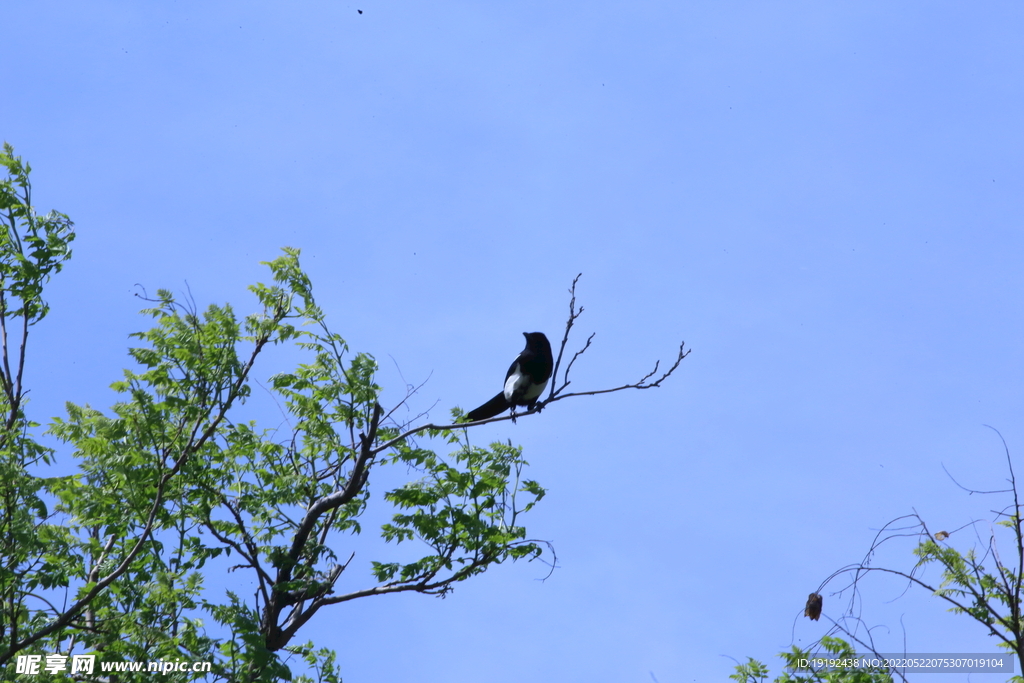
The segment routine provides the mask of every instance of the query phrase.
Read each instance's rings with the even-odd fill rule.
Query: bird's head
[[[551,348],[548,340],[544,333],[538,332],[523,332],[523,334],[526,339],[527,345],[533,348],[542,348],[546,347]]]

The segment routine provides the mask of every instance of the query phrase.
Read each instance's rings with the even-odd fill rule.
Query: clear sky
[[[38,331],[28,379],[35,419],[61,414],[64,400],[108,406],[134,331],[145,328],[136,287],[190,290],[200,304],[231,301],[242,314],[256,309],[244,286],[268,276],[261,265],[286,245],[298,247],[334,330],[380,361],[385,404],[429,377],[409,409],[443,421],[450,406],[473,407],[496,391],[527,330],[562,336],[572,278],[582,271],[577,347],[592,330],[596,341],[575,369],[574,389],[605,388],[636,380],[685,341],[694,351],[663,388],[563,401],[533,418],[474,429],[472,439],[518,442],[549,495],[526,519],[530,535],[555,542],[560,567],[548,581],[541,563],[500,566],[443,600],[413,595],[368,598],[323,611],[302,633],[338,650],[347,682],[671,682],[723,680],[748,655],[777,666],[776,652],[814,642],[829,626],[800,618],[805,599],[833,570],[862,558],[878,527],[916,509],[935,531],[990,517],[1006,500],[966,495],[942,471],[977,489],[1002,489],[1007,472],[997,427],[1024,471],[1024,274],[1024,5],[1018,2],[443,2],[36,2],[0,7],[0,136],[33,165],[37,207],[68,212],[78,227],[74,258],[48,292],[53,312]],[[884,652],[995,652],[994,640],[929,597],[884,580],[871,583],[861,610]],[[344,574],[345,591],[371,584],[366,554]],[[949,540],[963,550],[989,534],[987,521]],[[910,541],[878,560],[909,570]],[[845,602],[825,591],[825,618],[840,618]]]

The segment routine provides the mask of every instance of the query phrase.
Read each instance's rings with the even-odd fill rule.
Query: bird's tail
[[[484,420],[498,415],[508,409],[510,406],[503,392],[498,394],[484,404],[466,414],[471,421]]]

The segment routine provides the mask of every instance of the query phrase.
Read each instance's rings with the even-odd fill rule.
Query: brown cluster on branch
[[[823,603],[823,597],[816,592],[809,595],[805,606],[804,615],[810,619],[816,621],[819,619],[822,611]]]

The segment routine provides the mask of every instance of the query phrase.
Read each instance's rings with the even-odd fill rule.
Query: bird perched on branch
[[[552,372],[553,362],[551,347],[545,335],[539,332],[524,333],[527,345],[512,364],[507,372],[503,391],[479,407],[469,412],[466,416],[472,421],[487,419],[495,416],[511,408],[515,418],[515,406],[533,407],[545,388]]]

